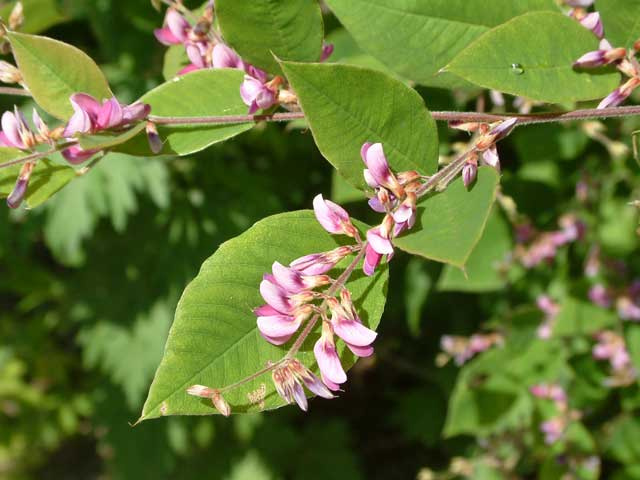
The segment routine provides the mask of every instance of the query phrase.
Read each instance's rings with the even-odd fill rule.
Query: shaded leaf
[[[587,29],[574,20],[562,14],[549,12],[535,12],[520,16],[484,34],[455,57],[446,68],[450,72],[480,86],[551,103],[598,99],[604,97],[618,86],[620,76],[612,70],[605,72],[581,71],[573,68],[573,62],[585,53],[598,48],[598,39]]]
[[[418,220],[416,226],[406,234],[402,235],[393,242],[397,247],[409,253],[422,256],[426,258],[464,268],[473,249],[481,238],[495,198],[499,177],[495,169],[488,167],[480,167],[478,173],[477,181],[468,192],[460,177],[443,192],[432,195],[418,205]]]
[[[24,33],[38,33],[58,24],[68,20],[60,11],[56,0],[21,0],[24,11],[24,23],[19,30]],[[13,1],[1,6],[0,7],[0,17],[4,19],[8,18],[17,2]]]
[[[360,154],[361,145],[366,142],[382,142],[390,164],[395,171],[416,170],[425,175],[436,171],[438,156],[438,141],[436,125],[419,94],[399,81],[379,72],[346,65],[310,64],[283,62],[283,69],[297,95],[318,147],[325,158],[353,185],[361,189],[365,188],[362,172],[364,167]]]
[[[568,297],[563,302],[560,311],[555,318],[555,323],[553,329],[553,336],[566,336],[570,337],[578,335],[588,335],[615,325],[617,322],[617,317],[613,312],[594,305],[588,302]]]
[[[243,234],[221,245],[217,252],[204,263],[199,274],[186,289],[179,303],[163,357],[151,387],[140,418],[144,420],[166,415],[217,413],[209,403],[187,395],[186,388],[194,384],[220,387],[239,380],[257,371],[269,361],[279,360],[285,353],[285,348],[272,345],[264,340],[257,329],[253,308],[264,303],[259,292],[259,285],[263,275],[269,271],[274,260],[286,264],[294,259],[310,253],[325,251],[335,248],[339,243],[322,229],[310,211],[300,211],[271,216],[257,223]],[[382,270],[373,277],[366,277],[357,270],[347,283],[363,321],[371,328],[377,328],[384,306],[388,270]],[[284,403],[276,393],[269,375],[254,379],[224,395],[235,413],[275,409]],[[312,351],[313,344],[318,337],[318,326],[316,332],[309,337],[298,356],[305,365],[312,367],[316,364]],[[354,360],[351,354],[346,354],[340,340],[338,346],[345,369],[353,364]]]
[[[597,0],[596,5],[596,9],[600,13],[605,29],[605,37],[611,42],[614,47],[632,48],[634,42],[640,39],[640,0]]]

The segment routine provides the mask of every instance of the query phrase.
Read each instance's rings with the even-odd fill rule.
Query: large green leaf
[[[107,81],[100,69],[90,57],[77,48],[62,42],[45,37],[12,32],[8,34],[17,64],[23,76],[24,81],[38,105],[52,115],[66,121],[74,112],[68,97],[78,92],[86,93],[100,100],[112,97]]]
[[[437,167],[438,155],[438,141],[436,125],[419,94],[399,81],[379,72],[346,65],[310,64],[283,62],[283,69],[297,95],[318,147],[323,155],[350,183],[359,188],[365,188],[362,172],[364,167],[360,154],[361,145],[366,142],[381,142],[391,166],[397,171],[416,170],[423,174],[433,173]]]
[[[144,95],[140,101],[150,104],[152,115],[163,117],[181,117],[247,115],[248,108],[240,97],[240,86],[243,80],[243,72],[233,69],[208,69],[194,72],[176,78],[161,85]],[[235,124],[158,126],[159,133],[164,142],[163,154],[188,155],[202,150],[215,143],[228,139],[252,128],[254,122]],[[117,149],[125,153],[142,156],[153,156],[145,136],[140,135]]]
[[[264,303],[259,292],[259,285],[264,273],[268,273],[274,260],[286,264],[298,257],[311,253],[330,250],[338,246],[338,240],[323,231],[310,211],[299,211],[272,216],[257,223],[245,233],[221,245],[217,252],[204,263],[199,274],[186,289],[179,303],[167,343],[164,356],[153,381],[140,420],[144,420],[166,415],[216,413],[211,404],[187,395],[186,388],[193,384],[220,387],[248,376],[261,368],[269,361],[276,361],[284,355],[286,346],[276,347],[265,341],[260,335],[252,309]],[[373,277],[366,277],[359,269],[354,273],[347,285],[351,291],[358,310],[367,326],[375,329],[380,321],[385,302],[388,271],[384,268]],[[229,392],[225,397],[236,413],[274,409],[283,405],[273,386],[269,375],[257,378],[240,388]],[[317,328],[304,345],[298,357],[305,365],[314,368],[315,362],[312,351],[313,343],[319,337]],[[351,354],[343,351],[341,357],[345,367],[351,366],[355,360]],[[257,402],[250,401],[248,396],[252,391],[259,397]],[[338,342],[339,349],[344,351],[344,345]],[[358,228],[365,229],[365,225],[358,223]]]
[[[456,87],[466,84],[458,78],[447,74],[437,75],[439,70],[471,42],[490,29],[516,16],[535,10],[557,10],[553,0],[433,0],[418,2],[414,0],[327,0],[327,3],[342,23],[366,52],[377,58],[401,76],[426,85],[444,87]]]
[[[438,283],[438,289],[442,291],[457,291],[480,292],[499,290],[506,284],[505,272],[501,272],[501,266],[505,261],[513,247],[510,229],[498,209],[494,208],[490,216],[483,234],[477,245],[473,250],[465,266],[464,271],[450,265],[446,266]]]
[[[40,159],[36,165],[31,175],[25,200],[28,207],[33,208],[37,207],[61,189],[75,177],[76,173],[74,169],[67,166],[55,164],[47,159]],[[0,198],[5,198],[12,192],[21,168],[23,164],[19,164],[0,169]],[[25,156],[25,154],[19,150],[10,148],[0,148],[0,162],[8,161]]]
[[[489,167],[480,167],[477,180],[471,190],[467,191],[460,177],[443,192],[432,195],[418,205],[418,221],[415,227],[406,234],[399,237],[394,242],[397,247],[407,252],[463,268],[466,264],[472,251],[482,236],[496,193],[500,175],[494,169]]]
[[[225,40],[236,50],[241,57],[254,65],[274,74],[281,72],[274,55],[283,60],[304,61],[320,61],[324,31],[321,10],[316,0],[218,0],[215,5],[218,21]]]
[[[596,0],[596,8],[600,13],[605,29],[605,37],[616,47],[632,48],[634,42],[640,39],[640,0]]]
[[[447,67],[448,71],[480,86],[545,102],[560,102],[590,100],[604,97],[619,85],[619,74],[612,72],[579,71],[573,67],[573,62],[586,52],[598,48],[598,39],[587,29],[574,20],[559,13],[545,12],[534,12],[516,18],[484,34],[455,57]]]
[[[163,68],[163,77],[168,81],[173,79],[179,71],[190,64],[190,61],[186,53],[185,47],[182,45],[173,45],[167,49],[164,57]]]

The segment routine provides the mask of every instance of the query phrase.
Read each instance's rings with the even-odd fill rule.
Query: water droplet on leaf
[[[515,74],[516,75],[520,75],[524,73],[524,69],[522,65],[518,63],[515,63],[511,64],[511,73]]]

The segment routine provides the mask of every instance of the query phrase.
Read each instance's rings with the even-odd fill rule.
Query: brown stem
[[[73,145],[78,142],[73,141],[65,143],[45,152],[35,152],[29,155],[13,160],[5,162],[0,164],[0,169],[3,168],[8,167],[26,162],[40,159],[64,149],[69,147]]]
[[[23,88],[5,87],[0,87],[0,94],[9,95],[21,96],[30,97],[32,96],[30,92],[27,90]]]

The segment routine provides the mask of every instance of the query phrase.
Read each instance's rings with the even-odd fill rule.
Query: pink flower
[[[212,64],[213,68],[227,68],[244,70],[244,63],[238,55],[231,48],[224,44],[219,43],[214,46],[212,53]]]
[[[364,143],[361,149],[361,156],[367,168],[364,172],[365,179],[372,188],[383,186],[393,191],[397,189],[399,185],[397,180],[390,169],[381,143],[372,144],[370,143]]]
[[[329,58],[333,53],[334,49],[334,45],[330,43],[323,43],[321,56],[320,61],[320,62],[324,62],[329,59]]]
[[[323,322],[322,332],[321,336],[314,345],[314,354],[320,370],[323,381],[328,388],[335,390],[336,386],[346,382],[347,378],[339,359],[335,346],[332,327],[329,323]]]
[[[305,275],[320,275],[329,271],[341,260],[354,251],[348,246],[342,246],[328,252],[311,254],[299,258],[290,263],[290,267]]]
[[[601,109],[618,106],[623,103],[640,84],[640,78],[637,77],[633,77],[606,97],[601,101],[597,108]]]
[[[626,55],[626,49],[622,48],[613,48],[609,42],[604,38],[600,43],[599,49],[597,50],[586,53],[574,62],[574,66],[581,68],[591,68],[603,66],[617,61],[623,59]]]
[[[8,111],[3,114],[1,119],[2,131],[0,134],[0,146],[11,147],[24,150],[32,148],[35,144],[34,136],[29,127],[23,114],[15,107],[13,112]]]
[[[483,163],[494,168],[499,172],[501,171],[500,161],[496,146],[494,144],[482,153],[482,157]]]
[[[230,406],[222,396],[219,391],[210,388],[202,385],[192,385],[187,389],[187,393],[190,395],[202,398],[206,398],[210,399],[215,407],[220,413],[226,417],[230,416],[231,412]]]
[[[369,276],[373,275],[376,269],[380,263],[383,256],[377,252],[368,242],[365,249],[365,257],[363,265],[363,270],[366,275]]]
[[[159,42],[167,46],[181,44],[188,39],[188,34],[191,28],[189,23],[174,8],[168,9],[166,14],[163,28],[154,30],[154,35]]]
[[[345,288],[341,293],[342,302],[338,303],[336,299],[329,299],[328,302],[332,312],[331,323],[333,330],[347,345],[353,352],[356,356],[370,356],[373,352],[373,348],[369,347],[377,337],[377,333],[363,325],[353,306],[350,294]]]
[[[545,434],[545,442],[549,445],[555,443],[562,438],[564,431],[566,427],[566,422],[563,418],[559,417],[554,418],[549,420],[542,423],[540,427],[541,432]]]
[[[19,207],[23,200],[27,192],[30,177],[35,166],[35,162],[30,161],[23,163],[15,185],[13,189],[6,200],[8,207],[14,209]]]
[[[592,31],[598,38],[602,39],[604,35],[604,27],[598,12],[590,12],[580,20],[580,23],[586,28]]]
[[[248,113],[253,114],[260,109],[264,110],[269,108],[277,103],[277,92],[272,89],[266,84],[259,80],[249,75],[245,75],[244,80],[240,88],[240,94],[245,104],[250,107]]]
[[[374,251],[381,255],[386,254],[392,254],[394,251],[393,246],[388,236],[384,236],[381,232],[381,227],[375,227],[367,231],[367,239],[368,243]]]
[[[308,406],[308,402],[302,386],[303,385],[313,393],[324,398],[331,399],[335,397],[320,380],[308,369],[296,359],[292,359],[287,361],[284,365],[275,369],[272,373],[274,384],[279,395],[290,405],[294,400],[303,411],[307,411]]]
[[[596,305],[605,308],[609,308],[612,303],[612,299],[610,294],[608,290],[601,284],[597,284],[590,288],[588,295],[590,300]]]
[[[321,194],[318,194],[313,201],[314,212],[317,219],[324,229],[333,234],[344,234],[354,238],[357,232],[355,228],[352,224],[348,213],[340,206],[328,200],[325,200]]]
[[[468,162],[464,166],[462,170],[462,176],[464,185],[468,190],[476,180],[478,168],[477,164]]]

